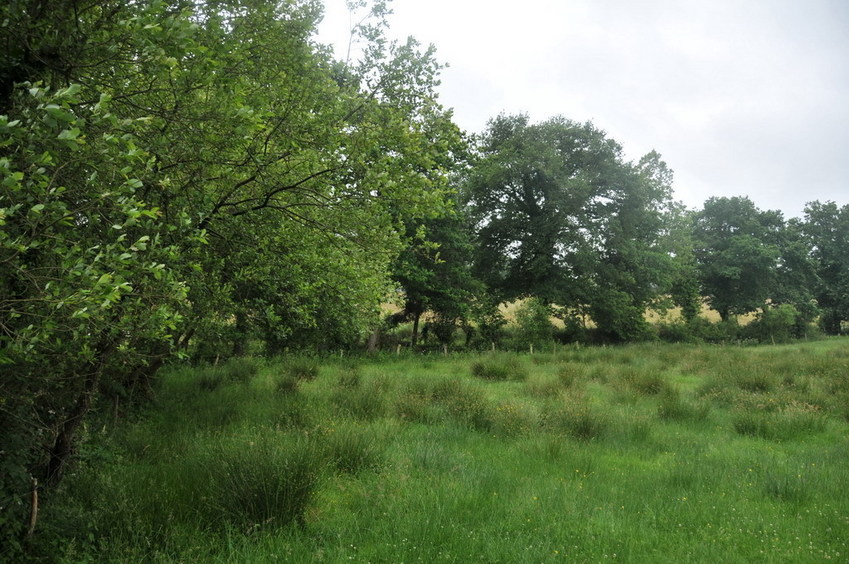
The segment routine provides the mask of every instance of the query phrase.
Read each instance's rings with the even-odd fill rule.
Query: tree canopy
[[[502,115],[492,120],[479,146],[479,156],[470,171],[463,190],[476,231],[476,271],[502,301],[532,295],[549,304],[555,303],[573,312],[589,312],[597,324],[614,340],[633,338],[645,329],[643,315],[646,306],[670,285],[671,259],[662,244],[666,208],[671,204],[671,173],[657,154],[652,152],[636,163],[625,162],[619,145],[590,123],[581,124],[559,117],[534,125],[523,115]]]

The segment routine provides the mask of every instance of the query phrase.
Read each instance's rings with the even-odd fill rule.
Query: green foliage
[[[652,152],[635,163],[625,163],[620,146],[591,124],[577,124],[559,116],[538,124],[530,124],[527,116],[499,116],[491,121],[479,145],[480,157],[472,166],[463,185],[469,215],[477,227],[475,272],[501,301],[531,295],[548,304],[588,308],[601,331],[611,340],[639,339],[644,332],[643,313],[648,305],[668,290],[673,266],[661,236],[666,228],[664,215],[670,199],[671,173],[657,154]]]
[[[515,312],[518,335],[516,340],[520,348],[526,349],[530,346],[534,346],[540,349],[545,346],[550,346],[553,341],[554,328],[551,322],[552,311],[549,307],[537,298],[532,297],[523,301]]]
[[[705,202],[703,210],[696,214],[694,238],[696,245],[695,250],[703,292],[712,308],[719,313],[724,322],[732,316],[752,312],[763,306],[774,290],[777,263],[780,253],[776,233],[784,225],[780,212],[759,210],[747,197],[712,198]]]
[[[799,331],[804,329],[805,324],[800,313],[793,305],[786,304],[773,307],[766,307],[757,314],[756,318],[745,327],[742,333],[747,337],[756,339],[762,342],[786,342],[794,338],[805,335]]]
[[[435,99],[440,65],[412,40],[402,44],[385,41],[385,7],[381,1],[353,32],[362,36],[362,59],[338,63],[314,39],[321,6],[310,0],[281,3],[79,3],[36,9],[17,1],[0,6],[4,46],[10,51],[0,62],[0,307],[4,325],[0,357],[1,451],[21,453],[6,459],[0,497],[26,495],[30,472],[58,484],[102,389],[129,405],[150,394],[156,369],[179,353],[207,362],[243,355],[258,343],[271,353],[308,348],[342,349],[355,346],[378,319],[380,305],[390,288],[389,270],[405,234],[399,223],[447,213],[448,175],[463,144],[459,131]],[[255,375],[243,366],[224,376],[251,384]],[[205,386],[229,388],[210,375]]]
[[[849,204],[839,207],[833,202],[823,203],[816,201],[808,204],[805,210],[805,220],[801,228],[809,242],[816,275],[815,293],[817,305],[824,311],[819,321],[827,334],[840,334],[844,331],[843,325],[849,318],[849,262]]]

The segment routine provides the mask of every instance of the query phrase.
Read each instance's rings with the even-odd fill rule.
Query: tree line
[[[849,206],[811,202],[803,219],[785,221],[779,212],[758,210],[747,198],[713,198],[695,212],[673,201],[671,171],[656,152],[627,162],[619,144],[594,125],[556,117],[535,125],[525,115],[499,115],[477,136],[461,131],[438,101],[439,65],[432,47],[386,40],[386,2],[351,3],[363,18],[351,31],[362,51],[356,60],[339,60],[315,38],[322,2],[245,0],[124,2],[119,0],[9,0],[0,9],[0,303],[0,528],[11,547],[24,536],[30,481],[58,485],[92,410],[108,403],[117,412],[148,397],[158,368],[177,357],[207,360],[246,353],[249,343],[261,342],[265,351],[358,349],[389,322],[413,321],[413,346],[426,313],[436,337],[447,340],[461,326],[488,342],[497,338],[502,322],[497,305],[532,296],[577,335],[592,321],[595,338],[611,343],[651,338],[646,309],[679,306],[686,320],[697,320],[702,298],[726,320],[747,312],[780,312],[803,324],[818,320],[828,333],[839,333],[849,316]],[[403,309],[386,320],[380,306],[394,295]]]

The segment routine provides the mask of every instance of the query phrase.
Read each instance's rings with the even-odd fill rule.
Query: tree
[[[793,329],[793,337],[804,337],[807,326],[821,313],[816,301],[816,289],[820,282],[816,270],[816,265],[811,255],[812,251],[810,241],[804,234],[802,221],[794,218],[785,223],[777,234],[777,241],[779,256],[776,266],[776,278],[770,301],[770,307],[791,306],[796,313],[796,320]]]
[[[482,290],[481,284],[472,276],[471,269],[472,246],[469,239],[470,235],[460,212],[456,214],[429,220],[416,226],[411,226],[408,232],[410,243],[399,256],[393,270],[393,278],[404,291],[404,308],[401,316],[413,319],[411,346],[417,345],[421,315],[429,311],[435,315],[439,324],[449,330],[455,326],[457,321],[464,321],[470,316],[470,307],[474,299]]]
[[[694,232],[695,250],[703,293],[706,297],[710,306],[719,313],[723,321],[729,320],[731,316],[752,312],[762,307],[775,290],[776,268],[780,253],[776,238],[784,223],[780,211],[759,211],[747,197],[714,197],[706,201],[702,210],[697,213]]]
[[[669,200],[671,173],[656,153],[650,153],[637,163],[625,163],[620,146],[591,124],[580,124],[558,117],[539,124],[530,124],[526,116],[500,116],[491,121],[465,185],[465,195],[476,232],[476,272],[503,301],[534,295],[547,304],[557,303],[570,312],[589,311],[605,336],[617,340],[635,337],[645,331],[644,308],[668,288],[671,263],[662,243],[666,210]]]
[[[686,322],[691,322],[698,316],[701,310],[702,298],[698,275],[698,267],[694,251],[694,243],[693,238],[695,213],[678,204],[671,209],[669,227],[666,245],[670,250],[674,267],[670,295],[672,303],[681,309],[681,314]]]
[[[246,330],[266,341],[272,348],[350,342],[375,319],[389,283],[389,267],[402,246],[398,218],[431,217],[446,209],[448,145],[433,141],[456,129],[434,95],[440,65],[414,42],[390,43],[381,38],[382,3],[360,28],[367,44],[361,61],[348,64],[336,61],[312,39],[321,6],[315,1],[125,2],[106,0],[13,1],[0,6],[0,42],[6,49],[0,64],[0,362],[4,363],[0,383],[0,450],[17,454],[3,460],[0,497],[20,497],[33,473],[57,483],[78,439],[77,432],[104,389],[145,390],[160,364],[190,345],[222,338],[237,350]],[[24,520],[3,510],[0,525],[14,537]]]
[[[591,315],[606,339],[620,342],[648,338],[649,330],[645,315],[647,308],[657,305],[670,291],[674,273],[674,266],[666,237],[670,215],[672,174],[657,152],[652,151],[634,165],[621,163],[620,176],[607,193],[601,213],[596,214],[596,245],[599,250],[599,259],[594,276],[589,302]]]
[[[822,309],[821,324],[828,334],[839,334],[843,332],[843,323],[849,320],[849,205],[838,207],[837,203],[813,201],[806,206],[804,222],[801,227],[810,243],[818,282],[815,287],[815,294],[818,306]]]

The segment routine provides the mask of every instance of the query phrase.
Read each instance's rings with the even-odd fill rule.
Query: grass
[[[755,348],[646,345],[612,348],[563,349],[556,353],[502,356],[500,364],[512,366],[506,378],[475,375],[475,365],[492,362],[492,355],[338,361],[268,362],[208,385],[209,370],[176,368],[164,375],[156,406],[140,422],[125,425],[88,446],[108,456],[85,455],[43,518],[42,543],[59,561],[236,562],[538,562],[623,560],[628,562],[715,561],[807,562],[849,559],[849,425],[846,402],[849,391],[849,357],[846,340]]]

